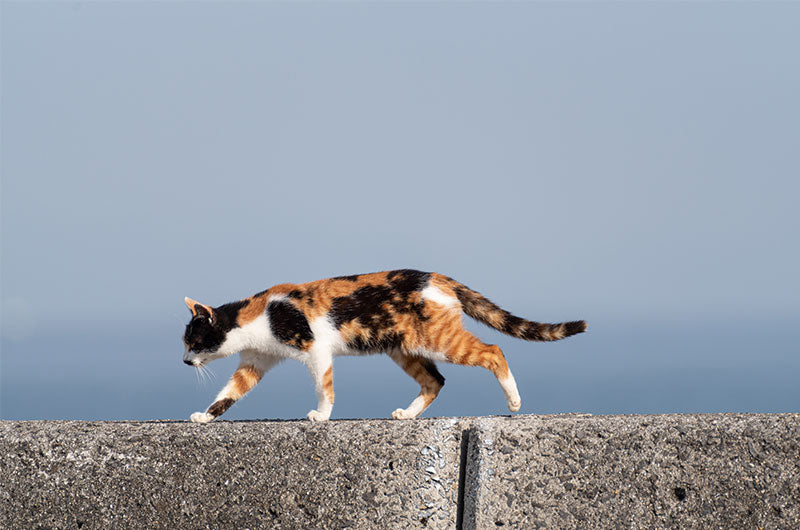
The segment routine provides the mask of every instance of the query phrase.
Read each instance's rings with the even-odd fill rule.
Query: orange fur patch
[[[431,273],[430,285],[436,287],[446,295],[450,297],[457,298],[456,292],[453,288],[454,285],[460,285],[450,278],[441,274],[437,273]]]
[[[267,297],[264,295],[253,297],[247,299],[247,305],[240,310],[237,319],[238,326],[242,326],[264,314],[266,307],[266,301]]]
[[[268,297],[272,295],[286,295],[298,286],[297,285],[285,283],[287,284],[279,284],[274,286],[269,289],[263,294]]]
[[[212,307],[200,303],[190,298],[185,297],[185,303],[190,310],[193,316],[197,316],[197,311],[196,306],[200,306],[207,310],[209,314],[212,314]]]
[[[233,381],[234,399],[238,399],[245,394],[259,382],[263,374],[262,372],[251,365],[243,366],[236,370],[232,377]]]
[[[348,343],[360,339],[367,340],[370,336],[370,331],[361,326],[359,322],[354,320],[346,323],[341,327],[339,331],[344,342]]]
[[[333,375],[332,374],[332,366],[330,366],[323,376],[323,389],[330,403],[334,403]]]

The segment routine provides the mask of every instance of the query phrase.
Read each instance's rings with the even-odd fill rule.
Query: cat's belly
[[[448,362],[448,358],[441,352],[429,350],[422,348],[417,348],[407,353],[407,355],[425,358],[431,360],[431,361]]]
[[[339,349],[332,354],[336,357],[343,356],[363,356],[381,354],[392,354],[396,352],[401,355],[416,357],[421,357],[433,361],[444,362],[448,362],[447,358],[443,353],[422,349],[415,349],[410,351],[378,349],[360,349],[345,347]]]
[[[334,352],[334,357],[345,356],[365,356],[379,354],[384,353],[383,351],[379,351],[365,350],[350,348],[344,348],[338,350]]]

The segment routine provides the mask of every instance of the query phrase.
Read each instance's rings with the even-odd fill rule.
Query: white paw
[[[517,412],[521,407],[521,401],[520,397],[515,399],[507,401],[507,405],[510,411],[513,412]]]
[[[317,410],[310,410],[307,415],[307,419],[313,422],[319,422],[326,421],[330,418],[330,413],[325,414]]]
[[[206,412],[194,412],[190,417],[191,422],[196,423],[207,423],[212,421],[216,417]]]
[[[416,416],[415,415],[408,413],[405,409],[399,408],[392,412],[392,417],[395,419],[401,420],[406,419],[412,419]]]

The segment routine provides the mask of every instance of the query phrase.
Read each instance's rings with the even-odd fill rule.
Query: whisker
[[[215,372],[210,369],[207,365],[199,365],[196,366],[199,377],[203,385],[205,385],[216,380],[216,376]]]

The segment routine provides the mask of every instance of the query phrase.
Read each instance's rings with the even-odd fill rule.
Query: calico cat
[[[280,361],[287,358],[300,360],[308,367],[315,385],[319,405],[306,416],[311,421],[329,420],[334,401],[332,358],[339,355],[359,355],[384,352],[421,386],[420,393],[407,408],[394,410],[392,417],[396,419],[414,419],[429,406],[443,387],[444,381],[434,362],[440,361],[487,368],[497,377],[512,413],[520,409],[521,399],[505,358],[499,346],[485,344],[462,327],[462,313],[511,336],[530,341],[553,341],[586,331],[586,324],[583,320],[554,324],[533,322],[511,315],[475,291],[444,275],[405,269],[392,271],[332,278],[298,285],[281,284],[243,300],[213,308],[186,297],[185,302],[193,315],[183,337],[186,348],[183,360],[186,364],[201,367],[212,360],[240,353],[241,361],[233,376],[206,411],[192,413],[191,422],[206,423],[218,417],[259,382],[263,375]]]

